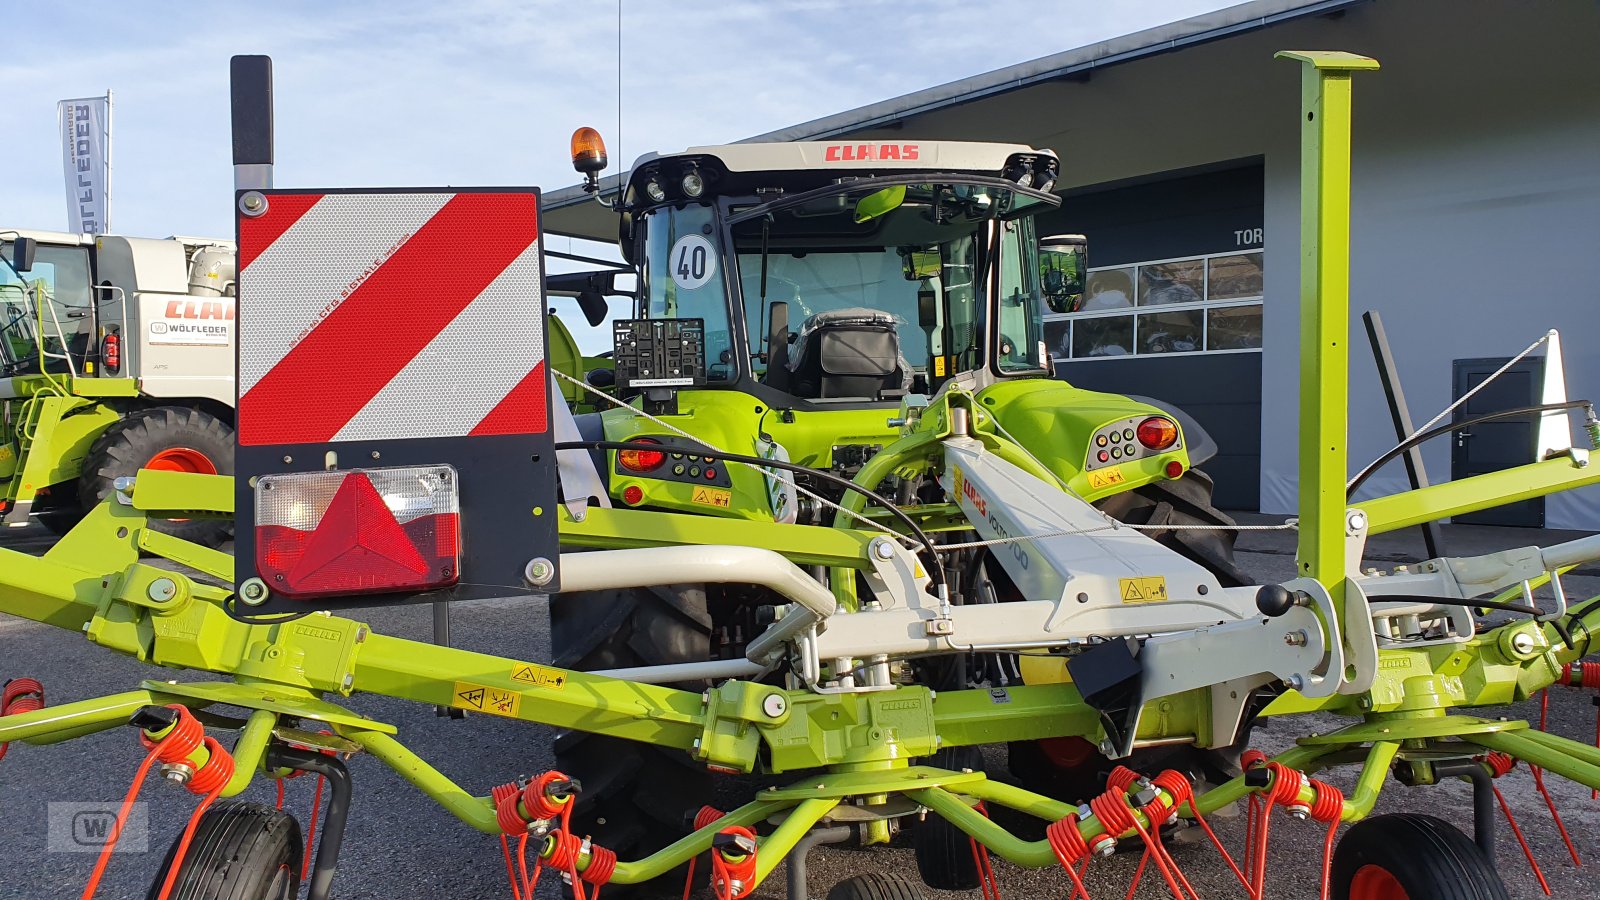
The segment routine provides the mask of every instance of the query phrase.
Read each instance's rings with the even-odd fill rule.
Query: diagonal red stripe
[[[549,377],[546,372],[545,362],[541,360],[469,433],[473,436],[515,434],[541,434],[547,427]]]
[[[341,302],[239,401],[239,442],[249,445],[327,442],[537,238],[536,203],[532,195],[465,193],[456,195]],[[461,381],[470,382],[472,359],[461,360]],[[419,406],[434,400],[419,398]]]
[[[323,198],[321,194],[286,194],[269,196],[267,212],[257,218],[239,214],[238,235],[238,269],[242,270],[270,246],[314,205]]]

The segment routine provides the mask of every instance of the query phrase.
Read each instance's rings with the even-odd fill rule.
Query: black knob
[[[1261,586],[1256,593],[1255,601],[1258,609],[1262,614],[1271,617],[1278,617],[1284,614],[1296,605],[1294,592],[1281,585],[1270,584]]]

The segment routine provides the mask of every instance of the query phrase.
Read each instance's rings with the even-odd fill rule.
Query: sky
[[[618,4],[612,0],[537,2],[533,0],[315,0],[168,2],[149,0],[79,0],[73,3],[26,3],[7,8],[7,51],[0,59],[8,126],[0,151],[0,228],[64,229],[67,217],[55,101],[115,92],[111,230],[133,236],[232,236],[228,61],[234,53],[266,53],[275,61],[277,187],[535,185],[551,190],[577,182],[569,164],[568,137],[581,124],[603,131],[615,166],[647,151],[728,142],[1222,7],[1222,0],[989,0],[724,0],[714,3],[623,0],[621,8],[621,128],[618,124]]]

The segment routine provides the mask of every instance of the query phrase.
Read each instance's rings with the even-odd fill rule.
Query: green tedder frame
[[[501,833],[490,798],[462,786],[402,745],[393,726],[349,711],[337,701],[360,692],[460,708],[462,691],[484,690],[481,712],[674,747],[717,769],[800,773],[789,786],[762,791],[754,801],[644,859],[619,863],[611,881],[634,884],[663,874],[708,850],[718,830],[786,815],[760,845],[757,880],[764,879],[815,825],[846,799],[866,810],[868,842],[888,840],[889,818],[920,806],[932,810],[1010,862],[1032,868],[1058,865],[1048,842],[1022,840],[972,808],[977,799],[1053,822],[1079,811],[1077,807],[970,773],[911,765],[942,747],[1069,736],[1104,737],[1099,716],[1070,683],[1015,687],[1004,704],[979,689],[937,693],[916,685],[869,693],[820,694],[734,679],[699,694],[380,635],[360,621],[321,613],[278,624],[244,624],[223,611],[228,589],[141,562],[143,556],[164,557],[225,583],[233,577],[233,558],[145,528],[147,517],[202,511],[231,515],[234,495],[230,478],[143,471],[125,503],[105,502],[40,558],[0,549],[0,612],[84,633],[90,642],[158,666],[226,674],[232,681],[146,681],[136,690],[0,718],[0,741],[49,744],[120,726],[142,705],[175,703],[247,709],[233,752],[239,765],[223,795],[237,794],[263,773],[265,753],[281,720],[320,723],[346,748],[375,756],[465,823],[485,833]],[[1578,454],[1361,503],[1346,504],[1351,79],[1356,72],[1378,68],[1376,61],[1340,52],[1282,53],[1302,64],[1303,209],[1299,573],[1327,587],[1341,616],[1345,610],[1348,528],[1357,514],[1371,534],[1600,482],[1600,467],[1585,467]],[[1431,761],[1496,749],[1593,788],[1600,788],[1600,750],[1531,729],[1525,722],[1473,717],[1455,711],[1525,699],[1551,684],[1580,653],[1560,638],[1560,624],[1584,647],[1600,624],[1600,603],[1562,623],[1517,620],[1457,645],[1381,650],[1374,683],[1365,692],[1313,700],[1289,691],[1266,714],[1332,711],[1354,719],[1340,731],[1301,739],[1277,761],[1304,772],[1355,761],[1362,772],[1342,816],[1353,821],[1371,812],[1391,763],[1404,758],[1426,773]],[[560,510],[563,547],[593,549],[719,544],[767,548],[800,565],[828,567],[840,573],[869,568],[873,531],[766,523],[626,509],[591,510],[580,523]],[[1163,698],[1161,715],[1146,715],[1140,738],[1201,734],[1209,705],[1199,694]],[[884,449],[856,479],[869,487],[903,461],[928,455],[940,415],[924,416],[929,426]],[[1240,777],[1193,800],[1202,813],[1234,802],[1254,790]],[[960,517],[951,507],[924,507],[919,512],[931,527]],[[1026,452],[989,433],[984,444],[1025,462]],[[1078,825],[1087,839],[1103,831],[1091,815]]]

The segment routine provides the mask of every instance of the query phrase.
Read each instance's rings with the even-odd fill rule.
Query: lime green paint
[[[1383,533],[1447,517],[1500,506],[1506,504],[1585,486],[1600,482],[1600,465],[1581,466],[1567,456],[1556,458],[1434,485],[1424,488],[1361,502],[1355,506],[1368,514],[1370,534]]]
[[[1301,333],[1298,567],[1301,575],[1314,577],[1331,592],[1336,609],[1343,609],[1344,550],[1346,505],[1348,388],[1351,73],[1378,67],[1375,60],[1344,53],[1284,51],[1277,56],[1301,61]]]
[[[800,565],[824,565],[861,569],[870,566],[866,549],[874,535],[864,531],[797,525],[784,525],[769,521],[728,519],[648,510],[589,508],[582,523],[573,520],[564,505],[559,509],[561,540],[564,548],[613,549],[660,546],[715,545],[752,546],[776,550]]]

